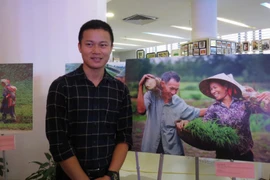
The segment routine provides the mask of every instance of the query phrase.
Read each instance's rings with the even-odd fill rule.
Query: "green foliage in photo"
[[[218,124],[217,125],[217,120],[203,122],[200,118],[197,118],[189,123],[185,128],[185,130],[190,131],[193,136],[199,138],[203,141],[208,142],[214,142],[217,146],[221,148],[230,146],[234,146],[238,144],[239,142],[239,137],[236,130],[230,127],[226,126],[222,126]]]

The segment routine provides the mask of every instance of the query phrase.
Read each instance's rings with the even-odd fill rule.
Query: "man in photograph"
[[[155,79],[158,81],[153,75],[149,74],[145,74],[142,78],[139,83],[138,95],[137,100],[137,110],[139,114],[146,114],[147,118],[144,131],[141,148],[142,152],[160,153],[164,154],[179,155],[184,155],[184,151],[182,143],[180,138],[177,133],[177,127],[181,130],[183,126],[189,122],[188,120],[192,120],[196,118],[205,114],[206,109],[200,109],[187,105],[184,100],[180,98],[177,94],[179,90],[180,82],[180,77],[177,73],[172,71],[167,72],[163,73],[160,79],[160,82],[152,82],[156,86],[149,88],[147,84],[147,88],[152,89],[143,94],[143,87],[148,79]],[[179,120],[183,120],[177,126],[176,124]]]

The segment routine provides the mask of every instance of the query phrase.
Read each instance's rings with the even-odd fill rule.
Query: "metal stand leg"
[[[136,162],[137,175],[137,179],[140,180],[140,168],[139,163],[138,152],[137,151],[135,152]]]
[[[199,180],[199,157],[195,157],[195,174],[196,180]]]
[[[161,180],[162,178],[163,164],[163,162],[164,154],[160,154],[159,166],[158,171],[158,175],[157,180]]]

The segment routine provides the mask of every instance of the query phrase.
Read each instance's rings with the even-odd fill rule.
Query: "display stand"
[[[195,157],[195,179],[198,180],[199,180],[199,157]]]
[[[140,168],[139,163],[138,152],[136,151],[135,153],[136,163],[137,177],[138,180],[140,180]]]
[[[164,154],[160,154],[159,164],[158,173],[157,180],[161,180],[162,178],[163,164]]]

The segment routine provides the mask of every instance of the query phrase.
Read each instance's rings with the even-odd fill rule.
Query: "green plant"
[[[5,169],[4,168],[4,162],[3,158],[0,158],[0,176],[3,176],[4,174]],[[7,169],[6,172],[9,172],[9,169]],[[7,161],[6,164],[7,165],[8,165]],[[6,165],[6,167],[7,167],[7,166]]]
[[[189,123],[185,128],[186,130],[190,131],[192,135],[199,138],[203,141],[210,142],[215,142],[215,143],[218,147],[233,146],[237,145],[239,142],[239,137],[236,130],[228,126],[221,126],[215,122],[218,120],[208,121],[205,122],[198,118]]]
[[[55,161],[53,160],[52,156],[48,153],[44,153],[47,159],[47,161],[43,163],[37,161],[33,161],[29,163],[34,163],[39,165],[39,169],[35,172],[30,175],[30,176],[25,179],[28,180],[33,180],[31,179],[40,180],[57,180],[55,179],[56,165],[57,165]]]

